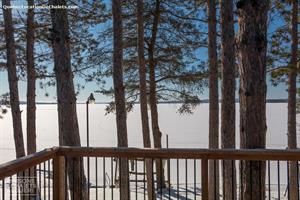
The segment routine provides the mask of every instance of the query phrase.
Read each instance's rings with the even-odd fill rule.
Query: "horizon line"
[[[288,99],[284,99],[278,98],[280,99],[266,99],[266,103],[287,103],[288,101]],[[182,104],[185,102],[181,101],[159,101],[158,104]],[[36,102],[37,105],[50,104],[57,104],[57,102],[50,102],[44,101],[46,102],[41,101],[40,102]],[[95,104],[108,104],[112,102],[110,101],[102,101],[98,102],[93,103]],[[205,99],[203,100],[198,101],[200,102],[195,102],[200,104],[203,103],[209,103],[209,99]],[[20,105],[23,105],[28,103],[25,101],[20,101]],[[86,102],[78,102],[75,104],[86,104]],[[239,103],[239,99],[236,99],[235,103]],[[134,102],[134,104],[139,104],[138,100],[137,102]],[[221,99],[219,99],[219,103],[221,103]]]

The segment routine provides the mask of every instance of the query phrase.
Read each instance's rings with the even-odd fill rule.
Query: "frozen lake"
[[[165,146],[166,133],[169,135],[169,147],[193,147],[208,148],[208,103],[203,103],[196,108],[194,114],[190,115],[180,115],[177,111],[179,105],[173,104],[161,104],[158,106],[160,127],[163,134],[163,145]],[[116,126],[114,114],[105,115],[105,105],[101,104],[92,104],[90,107],[90,146],[99,147],[107,147],[116,146],[117,142],[116,135]],[[287,140],[287,103],[267,103],[267,124],[268,128],[267,135],[267,148],[286,148]],[[37,105],[37,150],[59,145],[58,144],[57,105]],[[0,122],[0,163],[13,159],[15,157],[13,137],[13,133],[10,110]],[[142,140],[141,125],[139,105],[137,104],[132,112],[128,113],[128,136],[129,146],[134,147],[142,147]],[[86,104],[78,104],[77,109],[82,145],[86,145]],[[26,106],[22,104],[21,108],[22,111],[24,136],[26,136]],[[239,105],[236,103],[237,112],[236,116],[237,122],[236,126],[237,134],[237,148],[239,145]],[[298,143],[300,138],[298,134]]]
[[[179,105],[173,104],[161,104],[158,106],[160,127],[163,134],[163,144],[165,147],[166,141],[166,134],[169,134],[169,147],[181,147],[190,148],[194,147],[201,148],[208,148],[208,104],[204,103],[196,108],[194,114],[190,115],[180,115],[177,111]],[[105,147],[116,146],[117,142],[116,135],[115,114],[105,115],[105,105],[101,104],[90,105],[90,146],[99,147]],[[177,194],[177,189],[180,188],[180,196],[185,196],[185,182],[191,192],[187,195],[192,197],[195,189],[200,193],[200,185],[201,175],[194,170],[200,166],[200,161],[186,160],[179,160],[178,165],[175,160],[170,161],[171,167],[170,172],[171,178],[172,192],[175,198]],[[285,149],[287,142],[287,103],[267,103],[267,123],[268,127],[267,138],[267,148]],[[58,145],[57,105],[37,105],[37,140],[38,150]],[[10,111],[0,122],[0,163],[14,159],[15,155],[13,137],[13,132]],[[134,110],[128,114],[128,136],[129,146],[134,147],[142,147],[142,138],[139,105],[136,105]],[[105,180],[102,172],[103,161],[101,157],[97,160],[99,173],[96,177],[95,172],[95,158],[91,158],[90,163],[90,183],[93,187],[97,179],[100,186],[109,180],[113,180],[114,175],[110,173],[111,165],[110,158],[107,158],[106,164],[106,173],[107,180]],[[86,145],[86,106],[83,104],[77,104],[78,115],[82,145]],[[272,198],[276,196],[278,191],[277,162],[273,160],[270,164],[271,169],[270,178]],[[286,171],[287,167],[286,162],[281,162],[280,169],[280,195],[282,199],[286,199],[285,192],[287,180]],[[26,105],[21,105],[23,121],[24,135],[26,137]],[[238,133],[239,129],[239,105],[236,103],[237,113],[237,120],[236,129]],[[111,194],[111,189],[107,188],[106,191],[101,188],[98,192],[101,197],[105,193]],[[95,189],[91,188],[91,197],[96,193]],[[116,198],[119,194],[118,189],[114,192]],[[239,145],[239,134],[237,135],[237,148]],[[176,171],[179,170],[181,175],[177,178]],[[132,184],[132,191],[135,191],[136,185]],[[139,197],[143,196],[143,192],[139,191]],[[142,171],[143,166],[139,166],[139,171]],[[85,170],[86,168],[86,158],[85,160]],[[298,134],[298,143],[300,138]],[[131,178],[135,178],[133,174]],[[298,133],[300,132],[298,127]],[[116,167],[114,162],[114,168]]]

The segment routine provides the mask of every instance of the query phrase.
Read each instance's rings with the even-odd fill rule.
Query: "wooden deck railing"
[[[151,149],[129,148],[103,148],[81,147],[53,147],[34,154],[23,157],[0,165],[0,180],[2,180],[2,199],[5,200],[5,179],[33,167],[35,167],[51,159],[53,160],[52,166],[53,175],[53,179],[52,183],[53,187],[51,198],[58,200],[65,199],[66,185],[66,165],[65,158],[73,157],[84,158],[82,157],[109,158],[122,158],[135,159],[139,158],[160,159],[186,159],[194,159],[201,160],[201,170],[198,171],[201,173],[201,195],[202,199],[208,199],[208,160],[231,160],[235,161],[238,160],[261,161],[300,161],[300,150],[285,150],[263,149],[247,150],[229,149],[225,150],[217,149],[212,150],[208,149]]]

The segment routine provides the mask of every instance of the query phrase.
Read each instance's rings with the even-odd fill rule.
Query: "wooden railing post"
[[[65,161],[65,157],[63,156],[56,156],[53,160],[53,200],[65,200]]]
[[[210,199],[208,197],[208,160],[206,159],[202,159],[201,162],[201,184],[202,196],[202,200],[206,200]]]

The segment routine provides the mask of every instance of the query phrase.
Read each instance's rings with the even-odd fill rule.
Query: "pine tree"
[[[122,24],[122,5],[121,0],[113,0],[112,3],[113,25],[113,82],[115,94],[116,110],[117,137],[118,139],[118,147],[128,147],[127,124],[126,119],[125,98],[123,80],[123,68],[122,64],[123,56],[123,44],[122,39],[123,41]],[[121,200],[126,200],[130,199],[129,177],[128,158],[120,158],[120,194],[122,194],[120,197]]]
[[[144,53],[144,24],[143,15],[144,5],[143,0],[137,0],[137,15],[138,49],[139,70],[140,88],[140,108],[142,124],[143,140],[143,144],[145,148],[151,148],[151,144],[150,133],[149,123],[147,97],[147,92],[146,73],[146,69]],[[147,181],[148,199],[156,199],[155,195],[154,186],[154,182],[152,174],[153,173],[153,169],[152,160],[148,159],[146,161],[145,159],[146,165]]]
[[[27,42],[26,50],[27,70],[27,121],[27,153],[30,154],[36,152],[36,104],[35,100],[36,92],[36,77],[34,61],[34,8],[28,9],[27,20],[27,30],[26,34]],[[30,7],[34,5],[34,0],[29,0],[28,2],[28,6]]]
[[[19,103],[18,84],[18,80],[16,66],[16,51],[14,35],[14,30],[11,9],[4,9],[3,7],[4,23],[5,34],[6,46],[6,55],[7,61],[6,66],[8,74],[9,87],[9,91],[10,103],[13,121],[14,138],[16,153],[17,158],[25,156],[25,149],[24,144],[22,127],[21,114]],[[10,6],[10,0],[2,0],[2,5]]]
[[[221,143],[222,148],[226,148],[235,149],[235,40],[234,27],[233,4],[233,0],[221,0],[220,3],[221,32],[221,49],[222,47],[221,61],[222,87],[221,110]],[[223,166],[222,168],[223,176],[222,174],[223,186],[223,193],[224,199],[228,200],[232,200],[237,199],[236,186],[236,173],[235,164],[231,161],[226,161],[226,160],[222,162]]]
[[[292,17],[291,15],[292,21],[292,28],[291,34],[292,32],[291,55],[291,61],[289,66],[288,81],[288,138],[288,149],[297,149],[297,141],[296,118],[296,101],[297,91],[296,87],[297,71],[297,62],[298,40],[298,22],[297,24],[298,16],[298,0],[293,0],[292,3]],[[289,165],[289,198],[292,200],[298,199],[298,178],[297,180],[298,174],[298,162],[290,162]]]
[[[74,89],[73,76],[71,65],[70,40],[71,40],[69,32],[69,23],[66,9],[51,9],[52,34],[51,37],[54,59],[54,70],[56,78],[57,99],[59,126],[59,144],[67,146],[81,146],[79,131],[76,106],[76,98]],[[72,195],[72,199],[88,199],[87,192],[87,184],[84,172],[84,168],[82,158],[67,158],[67,170],[70,188],[74,195]],[[66,5],[66,0],[50,0],[49,5]]]
[[[219,111],[218,82],[217,45],[216,20],[216,0],[208,0],[207,3],[208,27],[208,51],[209,73],[209,149],[215,149],[219,148]],[[209,198],[214,200],[219,199],[219,165],[218,161],[211,160],[209,163]]]
[[[269,0],[258,2],[254,1],[241,0],[237,2],[238,22],[239,22],[238,45],[239,70],[240,80],[240,148],[247,149],[265,148],[266,144],[266,132],[267,128],[266,123],[266,64],[267,60],[266,56],[267,50],[267,24],[269,5]],[[245,200],[256,199],[265,199],[265,162],[259,161],[241,161],[240,165],[242,186],[241,191],[241,198]]]

